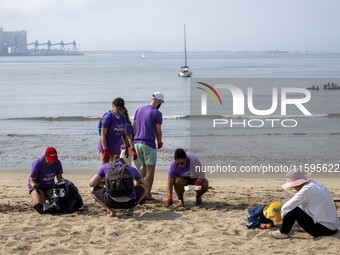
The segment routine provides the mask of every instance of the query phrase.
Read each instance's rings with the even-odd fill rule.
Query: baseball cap
[[[155,99],[162,101],[164,104],[164,97],[163,93],[156,91],[158,92],[154,92],[152,95],[152,98]]]
[[[53,163],[59,160],[58,159],[58,158],[56,149],[52,147],[48,147],[45,152],[45,156],[49,162]]]
[[[120,107],[124,108],[125,106],[125,101],[121,98],[120,97],[115,99],[114,100],[112,104],[116,106],[116,107]]]

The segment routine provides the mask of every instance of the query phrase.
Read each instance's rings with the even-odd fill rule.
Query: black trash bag
[[[70,181],[66,179],[62,179],[55,183],[52,190],[52,194],[51,203],[49,204],[44,203],[35,205],[34,208],[36,211],[42,214],[47,213],[72,213],[76,211],[83,206],[83,201],[80,195],[76,186]]]

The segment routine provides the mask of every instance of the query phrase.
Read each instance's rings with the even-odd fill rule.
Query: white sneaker
[[[275,230],[277,231],[270,231],[269,234],[271,237],[278,239],[286,239],[290,237],[290,235],[288,234],[281,233],[280,230]]]

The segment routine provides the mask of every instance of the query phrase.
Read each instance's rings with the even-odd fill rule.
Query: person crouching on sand
[[[196,166],[201,166],[199,159],[195,156],[187,153],[182,149],[180,148],[175,150],[174,156],[174,160],[171,165],[168,173],[167,190],[167,199],[166,206],[168,207],[173,205],[173,187],[180,201],[180,206],[184,206],[184,197],[183,199],[184,191],[184,187],[188,185],[194,185],[201,186],[201,189],[196,191],[196,205],[200,205],[202,202],[202,195],[208,190],[209,184],[208,180],[204,177],[204,173],[197,173],[195,170]]]
[[[123,159],[119,158],[114,162],[108,162],[101,166],[99,170],[91,179],[89,183],[89,189],[92,195],[97,202],[107,210],[107,216],[115,216],[115,209],[128,209],[127,215],[133,216],[133,211],[137,204],[142,204],[146,200],[142,198],[144,198],[147,185],[138,171],[138,170],[131,166],[126,164]],[[124,166],[130,173],[132,180],[137,182],[137,185],[133,187],[132,192],[127,195],[111,197],[110,192],[108,187],[104,186],[104,184],[107,184],[106,179],[108,178],[110,169],[115,169],[120,166]]]
[[[55,176],[59,182],[62,178],[63,170],[62,165],[58,158],[56,149],[52,147],[48,147],[45,152],[44,156],[41,157],[35,160],[32,164],[31,170],[28,182],[28,189],[32,199],[32,205],[34,206],[38,204],[45,203],[46,200],[50,201],[52,196],[52,188],[55,183]]]
[[[283,185],[283,189],[294,188],[297,192],[294,196],[283,205],[281,210],[282,224],[279,230],[270,232],[270,236],[279,239],[290,238],[289,234],[295,222],[295,221],[299,224],[301,228],[314,237],[331,235],[336,234],[339,227],[339,222],[334,201],[330,192],[324,185],[308,178],[305,173],[296,168],[292,168],[287,174],[287,182]]]

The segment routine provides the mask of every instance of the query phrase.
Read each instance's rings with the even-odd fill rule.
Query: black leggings
[[[337,233],[337,230],[331,230],[321,224],[317,223],[314,223],[313,219],[299,207],[296,207],[296,208],[288,213],[284,216],[282,224],[280,228],[280,232],[283,233],[288,234],[291,230],[295,222],[296,221],[297,221],[301,228],[314,237],[323,236],[327,236],[332,235]]]

